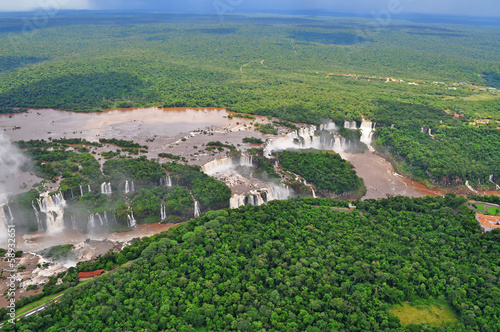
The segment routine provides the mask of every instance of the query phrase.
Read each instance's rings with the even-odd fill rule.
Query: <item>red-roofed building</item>
[[[90,272],[79,272],[78,277],[82,279],[86,279],[91,278],[96,276],[100,276],[104,271],[104,269],[99,270]]]

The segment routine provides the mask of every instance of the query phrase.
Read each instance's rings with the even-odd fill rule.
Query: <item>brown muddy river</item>
[[[96,141],[100,138],[112,138],[132,140],[149,147],[148,158],[158,158],[158,153],[167,152],[186,157],[190,164],[199,165],[218,158],[224,157],[225,153],[212,154],[205,151],[203,146],[209,141],[219,141],[233,144],[242,150],[255,146],[241,142],[244,137],[255,137],[264,139],[277,137],[255,131],[254,122],[266,123],[271,121],[265,117],[259,117],[255,120],[238,118],[228,119],[229,112],[223,109],[200,109],[178,108],[173,109],[145,108],[137,109],[109,110],[99,113],[77,113],[51,109],[31,110],[29,112],[9,115],[0,115],[0,128],[12,141],[20,140],[58,138],[84,138],[90,141]],[[428,195],[437,196],[444,193],[430,190],[424,186],[395,173],[390,163],[369,151],[363,154],[355,154],[343,153],[342,156],[353,164],[358,174],[365,182],[367,193],[364,198],[384,198],[388,195],[402,195],[416,197]],[[108,239],[114,241],[125,242],[135,237],[149,236],[167,229],[174,225],[140,225],[132,231],[125,233],[119,233],[90,236],[69,230],[64,232],[62,236],[54,238],[44,234],[36,234],[24,235],[20,247],[29,250],[38,250],[43,247],[66,243],[78,243],[89,237],[96,240]],[[116,146],[105,146],[95,152],[116,150]]]

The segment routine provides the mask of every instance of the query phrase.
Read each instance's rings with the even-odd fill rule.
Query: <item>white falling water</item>
[[[363,118],[360,129],[361,129],[361,136],[360,141],[364,143],[369,147],[367,148],[371,151],[375,151],[371,144],[372,142],[373,131],[374,131],[372,122]]]
[[[96,227],[95,220],[95,215],[90,213],[88,222],[87,227],[89,229],[91,229]]]
[[[424,127],[421,127],[421,133],[424,133],[425,132]]]
[[[64,229],[64,210],[66,203],[63,196],[61,192],[51,196],[48,192],[43,194],[38,200],[39,207],[41,212],[46,214],[46,222],[47,232],[51,233],[55,233],[60,232]]]
[[[475,193],[478,193],[478,191],[476,190],[470,185],[468,180],[467,179],[465,185],[466,185],[468,189]]]
[[[227,171],[233,167],[233,162],[231,158],[225,157],[226,158],[216,159],[211,161],[202,166],[203,172],[209,175],[221,172]]]
[[[0,205],[0,240],[2,243],[7,241],[8,237],[8,229],[7,231],[8,224],[9,222],[4,209],[5,205]]]
[[[312,194],[313,198],[317,198],[317,197],[313,188],[311,187]]]
[[[96,213],[97,216],[100,222],[100,225],[103,226],[104,224],[103,220],[99,213]]]
[[[160,212],[161,216],[161,220],[165,220],[167,219],[166,206],[167,205],[163,204],[161,206],[161,210]]]
[[[245,195],[235,194],[233,194],[230,199],[230,208],[235,209],[241,206],[244,206],[245,204]]]
[[[104,211],[104,221],[107,225],[109,223],[108,216],[107,217],[107,213],[108,212]]]
[[[243,166],[253,166],[253,162],[252,157],[251,155],[241,155],[240,160],[240,165]]]
[[[35,206],[33,200],[32,202],[32,206],[35,212],[35,214],[37,222],[38,230],[42,230],[43,228],[43,224],[40,217],[38,210]]]
[[[133,180],[131,183],[131,191],[134,192],[135,192],[135,186]]]
[[[331,121],[328,121],[330,122],[324,124],[320,124],[320,130],[333,131],[338,131],[338,129],[335,123]]]
[[[130,192],[130,188],[128,180],[126,180],[125,183],[125,194],[128,194]]]
[[[268,188],[264,188],[260,190],[253,190],[246,194],[233,194],[230,199],[230,208],[236,209],[241,206],[250,205],[259,206],[265,204],[270,201],[275,200],[283,200],[288,199],[292,196],[293,192],[286,186],[272,186]]]
[[[89,194],[91,192],[91,188],[89,184],[88,186],[88,190]]]
[[[172,180],[170,176],[171,175],[167,175],[166,180],[165,178],[166,186],[168,187],[172,187]]]
[[[496,190],[500,190],[500,186],[494,182],[494,176],[492,173],[489,178],[489,181],[495,185],[496,186]]]
[[[83,189],[83,188],[80,184],[80,191],[82,198],[84,196]]]
[[[347,119],[344,123],[344,128],[349,129],[355,130],[358,129],[355,121],[347,121]]]
[[[428,132],[429,136],[432,136],[432,131],[429,127]]]
[[[128,222],[128,226],[131,227],[135,227],[137,225],[136,221],[134,217],[132,208],[130,208],[130,214],[127,215]]]
[[[101,185],[101,193],[104,194],[112,194],[112,190],[111,185],[108,181],[108,183],[104,182]]]
[[[197,200],[195,200],[194,203],[194,217],[199,217],[200,215],[200,209],[199,204]]]

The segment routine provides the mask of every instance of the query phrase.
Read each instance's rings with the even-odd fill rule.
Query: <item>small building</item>
[[[78,277],[82,280],[84,280],[92,278],[96,276],[98,276],[102,275],[103,272],[104,274],[104,269],[99,270],[90,272],[80,272],[78,273]]]
[[[485,233],[491,231],[495,229],[500,229],[500,216],[485,215],[480,213],[476,213],[476,220],[479,222],[484,234]]]

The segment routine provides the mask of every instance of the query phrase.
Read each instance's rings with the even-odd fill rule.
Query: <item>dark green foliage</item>
[[[146,157],[142,156],[136,159],[130,158],[120,158],[106,161],[104,164],[103,169],[104,174],[114,179],[120,179],[124,182],[125,179],[148,183],[157,183],[164,174],[159,163],[148,160]]]
[[[174,160],[180,160],[181,158],[182,157],[169,153],[159,153],[158,156],[164,158],[168,158]]]
[[[357,176],[351,164],[343,159],[337,154],[328,152],[314,151],[305,152],[283,151],[276,154],[276,155],[284,169],[300,175],[310,183],[314,184],[315,187],[322,191],[334,193],[338,195],[349,192],[360,192],[364,191],[364,187],[363,180]]]
[[[50,59],[46,58],[30,57],[16,56],[18,57],[10,56],[0,56],[0,72],[10,70],[21,67],[28,66],[31,64],[34,64],[48,60]]]
[[[386,200],[357,202],[362,212],[345,213],[309,200],[308,204],[298,201],[277,201],[261,207],[250,206],[234,210],[210,212],[151,240],[141,239],[141,257],[129,266],[95,279],[88,284],[68,291],[59,304],[18,323],[17,328],[41,331],[51,328],[55,330],[117,330],[121,329],[184,330],[195,329],[215,331],[259,330],[294,331],[437,331],[442,329],[424,325],[400,326],[399,319],[389,312],[391,305],[405,301],[440,300],[451,304],[459,319],[458,324],[443,329],[447,331],[498,330],[500,326],[496,316],[500,307],[496,281],[499,276],[499,243],[488,236],[484,237],[477,231],[463,229],[463,220],[473,220],[473,216],[461,209],[456,215],[452,209],[464,201],[451,195],[444,198],[413,199],[397,197]]]
[[[372,41],[373,40],[349,33],[341,32],[330,33],[322,32],[296,31],[287,37],[301,41],[314,42],[325,44],[348,45],[358,44],[359,43]]]
[[[124,148],[141,148],[148,149],[148,146],[142,146],[139,144],[132,141],[127,140],[115,139],[116,138],[110,139],[106,139],[102,138],[98,140],[101,143],[113,144]]]
[[[264,124],[259,126],[258,125],[258,130],[263,133],[265,134],[276,135],[278,134],[277,129],[271,124]]]
[[[27,109],[23,108],[16,108],[4,107],[0,107],[0,114],[13,113],[18,113],[27,112]]]
[[[229,207],[229,200],[231,196],[231,189],[225,184],[208,176],[200,171],[199,167],[171,163],[173,164],[163,164],[163,166],[170,174],[173,179],[174,184],[189,187],[192,191],[194,198],[200,203],[202,211],[214,210],[217,209]]]
[[[259,138],[249,137],[245,137],[244,139],[243,137],[243,141],[244,143],[259,144],[263,144],[264,142],[263,140]]]
[[[41,255],[45,257],[55,259],[53,260],[58,260],[66,258],[74,248],[74,245],[70,244],[66,245],[62,245],[51,247],[42,251]]]

